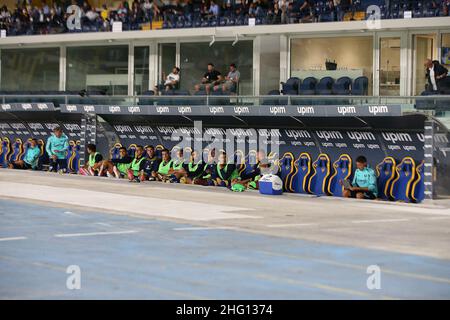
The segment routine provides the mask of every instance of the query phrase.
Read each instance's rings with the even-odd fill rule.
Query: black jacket
[[[450,88],[446,88],[449,86],[449,77],[447,76],[440,79],[436,79],[436,82],[437,88],[439,92],[448,91]],[[448,70],[442,65],[437,61],[433,61],[434,68],[435,78],[444,74],[446,75],[448,74]],[[429,87],[428,88],[429,91],[433,91],[433,88],[432,83],[430,77],[430,70],[428,69],[427,68],[426,75]]]

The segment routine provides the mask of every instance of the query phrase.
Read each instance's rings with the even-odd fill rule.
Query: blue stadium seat
[[[128,147],[127,151],[128,149],[128,155],[133,158],[134,158],[135,154],[135,151],[137,146],[136,144],[132,144]]]
[[[280,160],[280,172],[281,178],[283,182],[283,188],[285,192],[295,192],[292,188],[291,179],[295,174],[295,170],[296,170],[294,163],[295,159],[294,155],[290,152],[286,152]]]
[[[122,144],[120,143],[115,143],[113,147],[110,150],[110,159],[118,159],[120,156],[120,149],[122,146]]]
[[[351,157],[347,154],[342,154],[337,161],[333,162],[333,167],[334,171],[329,181],[328,190],[329,194],[334,196],[341,197],[343,196],[343,192],[344,188],[340,183],[342,181],[350,178],[352,174],[352,161]]]
[[[297,77],[291,77],[285,82],[281,82],[282,86],[282,93],[285,94],[298,94],[299,87],[301,83],[301,80]]]
[[[81,143],[80,141],[76,141],[72,151],[73,155],[69,164],[70,164],[70,168],[74,171],[72,172],[78,172],[78,171],[80,167],[80,155]]]
[[[368,78],[364,76],[362,76],[355,79],[352,86],[351,93],[352,95],[363,96],[368,95]]]
[[[256,154],[257,156],[256,150],[250,150],[248,154],[245,157],[244,161],[244,165],[245,166],[241,167],[240,173],[244,176],[248,175],[252,173],[254,168],[253,166],[256,162]]]
[[[299,94],[302,95],[315,95],[316,91],[317,79],[316,79],[312,77],[307,77],[300,83],[299,88]]]
[[[68,166],[67,165],[68,172],[77,172],[73,170],[72,163],[72,158],[75,154],[75,152],[74,147],[76,146],[76,142],[74,140],[70,140],[69,143],[68,152],[67,150],[66,158]]]
[[[299,155],[297,160],[295,161],[294,165],[296,168],[296,173],[292,177],[291,181],[292,185],[292,190],[296,193],[308,194],[308,183],[310,178],[312,174],[312,162],[311,157],[309,153],[304,152]]]
[[[330,175],[330,160],[327,154],[321,153],[313,164],[313,174],[309,180],[308,189],[309,192],[318,196],[326,195],[326,189],[327,181]]]
[[[411,194],[412,185],[415,179],[416,173],[416,167],[414,159],[411,157],[405,157],[396,167],[397,176],[394,180],[391,187],[390,194],[392,198],[396,201],[402,201],[409,202],[411,199]]]
[[[424,170],[425,166],[424,165],[424,161],[420,161],[422,162],[416,167],[416,179],[414,183],[413,183],[411,195],[413,201],[417,203],[419,203],[423,201],[425,197],[424,175]]]
[[[10,140],[8,137],[4,137],[1,141],[0,154],[0,166],[2,167],[6,167],[7,165],[8,157],[11,151],[11,145]]]
[[[332,93],[336,95],[349,95],[351,90],[352,80],[348,77],[342,77],[338,79],[337,80],[332,86]]]
[[[385,157],[383,161],[376,166],[377,179],[378,197],[384,200],[390,200],[390,189],[393,181],[396,176],[396,170],[395,172],[396,164],[396,160],[392,157]]]
[[[323,77],[319,82],[316,87],[316,93],[319,95],[331,95],[332,93],[332,87],[334,83],[334,79],[330,77]]]
[[[22,154],[21,154],[19,159],[22,160],[23,160],[26,154],[29,147],[30,147],[30,143],[31,139],[30,137],[23,145],[23,150]]]
[[[157,158],[161,158],[162,156],[162,150],[164,150],[164,146],[162,145],[157,145],[155,148],[155,154]]]
[[[16,138],[11,147],[12,151],[8,158],[8,162],[10,162],[20,160],[20,158],[23,152],[23,144],[22,139],[18,138]]]

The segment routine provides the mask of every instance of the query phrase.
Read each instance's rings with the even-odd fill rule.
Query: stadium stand
[[[393,19],[404,18],[404,11],[411,11],[414,18],[449,16],[450,0],[393,0],[389,1],[377,0],[354,0],[350,8],[341,8],[340,3],[335,6],[332,0],[287,1],[260,0],[252,2],[244,0],[240,1],[205,1],[195,0],[175,1],[169,6],[158,1],[144,0],[124,1],[113,7],[97,4],[98,7],[88,1],[74,1],[79,7],[79,11],[68,11],[71,1],[49,1],[42,0],[40,5],[33,5],[26,1],[20,2],[15,8],[4,5],[0,10],[0,29],[6,29],[8,36],[43,34],[54,34],[70,32],[100,32],[111,31],[113,22],[121,22],[123,30],[142,30],[155,29],[223,27],[249,25],[249,19],[255,19],[256,25],[361,20],[367,19],[371,12],[367,13],[367,8],[373,4],[379,6],[381,19]],[[68,30],[67,21],[72,14],[79,14],[81,25],[74,30]]]

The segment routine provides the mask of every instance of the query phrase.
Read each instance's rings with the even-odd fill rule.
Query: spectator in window
[[[220,9],[219,10],[219,5],[213,1],[211,1],[209,9],[209,16],[212,17],[216,18],[219,17]]]
[[[177,89],[179,86],[180,76],[179,74],[180,70],[178,67],[174,66],[171,73],[166,77],[165,78],[164,82],[154,88],[158,92],[163,90],[167,91]]]
[[[305,23],[306,22],[313,22],[314,16],[314,1],[312,0],[304,0],[303,4],[302,5],[299,10],[300,12],[301,22]]]
[[[230,63],[230,68],[228,73],[221,88],[224,93],[226,92],[235,93],[236,93],[238,84],[240,79],[240,73],[237,69],[235,64],[233,62],[231,65]],[[220,86],[215,86],[214,89],[215,91],[219,90]]]
[[[427,90],[427,94],[450,94],[450,77],[448,77],[448,70],[442,65],[437,61],[433,61],[430,59],[426,59],[424,65],[426,68],[426,75],[428,83]]]
[[[279,7],[278,2],[275,2],[273,6],[273,9],[269,9],[267,17],[268,17],[268,23],[271,24],[280,24],[281,22],[281,11]]]
[[[201,84],[199,84],[195,85],[195,91],[198,92],[202,90],[206,90],[206,94],[210,93],[211,88],[214,88],[214,86],[219,85],[222,81],[222,76],[220,72],[216,70],[213,63],[208,63],[207,67],[207,71],[203,76]]]
[[[344,17],[346,13],[352,11],[353,0],[335,0],[335,5],[337,9],[338,15],[338,21],[344,21]]]

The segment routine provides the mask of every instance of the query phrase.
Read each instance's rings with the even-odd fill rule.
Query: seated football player
[[[146,178],[151,181],[155,181],[156,180],[155,176],[158,170],[159,164],[162,161],[156,155],[154,146],[151,145],[146,147],[146,151],[147,155],[146,164],[144,171]]]
[[[202,179],[202,177],[205,171],[205,164],[203,160],[201,158],[201,154],[195,150],[191,152],[190,160],[189,163],[184,165],[185,174],[184,176],[180,178],[180,182],[183,183],[191,184],[195,184],[196,179]]]
[[[122,146],[119,150],[119,158],[116,159],[106,160],[103,161],[99,171],[99,175],[105,175],[105,173],[108,177],[112,177],[119,178],[124,177],[128,175],[128,170],[131,166],[131,161],[132,163],[133,158],[129,156],[126,148]]]
[[[143,146],[139,145],[137,145],[135,151],[135,156],[131,163],[131,165],[127,172],[127,175],[130,182],[140,182],[146,180],[145,169],[147,164],[146,163],[146,158],[144,154],[144,150]]]
[[[236,184],[240,184],[244,186],[249,189],[259,189],[259,182],[258,182],[263,175],[266,174],[272,173],[272,169],[270,161],[267,159],[266,154],[263,150],[258,150],[256,157],[256,164],[252,164],[252,169],[249,173],[243,174],[238,178],[232,179],[232,185]]]
[[[212,183],[217,186],[231,187],[231,181],[239,177],[236,167],[234,163],[229,163],[227,157],[226,153],[222,151],[218,157],[218,162],[214,167],[213,165],[213,170],[211,176]]]
[[[103,158],[101,154],[96,150],[96,145],[92,144],[88,144],[87,146],[87,150],[89,157],[88,156],[88,161],[84,166],[79,169],[79,173],[82,175],[86,175],[95,176],[99,174],[99,171],[101,166],[103,162]]]
[[[157,181],[162,181],[164,182],[169,181],[170,177],[170,173],[173,165],[173,160],[171,159],[170,152],[167,148],[161,151],[162,158],[161,161],[158,166],[158,170],[157,172],[153,172],[152,175]]]
[[[37,139],[33,138],[34,139],[31,139],[23,160],[20,160],[12,161],[8,164],[8,168],[13,169],[36,169],[38,164],[38,162],[41,152],[40,148],[39,148]]]

